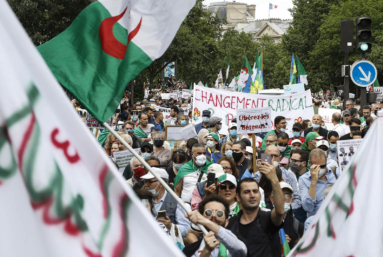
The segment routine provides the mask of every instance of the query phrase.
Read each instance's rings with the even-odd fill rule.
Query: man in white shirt
[[[341,118],[341,114],[337,112],[332,115],[332,122],[334,125],[334,127],[332,131],[336,131],[338,133],[339,137],[341,137],[346,134],[350,133],[350,127],[344,124],[341,124],[340,122]],[[345,110],[344,113],[344,115],[351,115],[350,111],[349,110]]]

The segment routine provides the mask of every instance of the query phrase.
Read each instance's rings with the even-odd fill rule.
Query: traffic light
[[[356,20],[356,43],[357,53],[371,53],[372,43],[371,22],[371,18],[367,17],[358,17]]]

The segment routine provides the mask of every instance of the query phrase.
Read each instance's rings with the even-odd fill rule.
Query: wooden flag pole
[[[252,135],[252,139],[253,155],[253,173],[255,173],[257,169],[256,162],[256,137],[254,132]]]

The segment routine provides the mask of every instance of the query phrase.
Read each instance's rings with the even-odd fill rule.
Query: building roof
[[[289,27],[289,23],[283,23],[277,24],[270,22],[266,22],[266,24],[265,24],[256,32],[255,37],[259,36],[259,35],[265,28],[270,27],[279,35],[283,35],[283,34],[287,33],[288,27]]]

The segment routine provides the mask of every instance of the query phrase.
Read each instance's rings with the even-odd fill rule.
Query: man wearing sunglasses
[[[315,149],[311,151],[309,158],[310,165],[310,171],[302,175],[299,179],[299,185],[300,195],[302,199],[302,205],[303,209],[307,212],[307,217],[315,215],[321,205],[323,201],[323,195],[326,188],[330,185],[335,183],[336,179],[331,169],[327,168],[327,158],[323,150],[319,149]]]
[[[184,216],[189,218],[192,223],[197,224],[197,223],[203,225],[209,232],[208,234],[198,240],[197,242],[190,244],[184,248],[183,253],[188,257],[194,256],[205,257],[211,256],[212,257],[222,256],[235,257],[233,256],[243,257],[247,255],[247,249],[245,244],[240,240],[229,230],[224,228],[228,225],[229,205],[221,196],[213,195],[206,198],[199,204],[199,211],[193,211]]]

